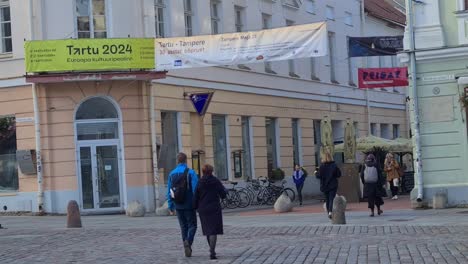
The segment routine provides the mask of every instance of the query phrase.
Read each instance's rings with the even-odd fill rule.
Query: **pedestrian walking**
[[[220,200],[226,198],[226,191],[222,183],[217,178],[213,176],[213,167],[207,163],[202,169],[202,176],[195,192],[194,201],[194,208],[198,210],[199,215],[202,228],[203,235],[206,236],[210,250],[210,259],[217,259],[215,250],[217,241],[217,236],[223,234],[223,223],[222,210]]]
[[[296,188],[298,193],[299,203],[301,207],[303,203],[303,199],[302,192],[304,186],[305,180],[307,176],[307,173],[300,165],[296,164],[295,167],[295,169],[293,173],[293,180],[296,186]]]
[[[387,178],[387,182],[389,183],[392,195],[392,200],[397,200],[398,198],[398,192],[400,181],[400,167],[398,163],[394,158],[393,154],[389,152],[386,156],[384,164],[384,168],[386,173]]]
[[[382,197],[385,197],[386,192],[383,185],[385,185],[385,181],[380,170],[377,166],[376,159],[373,154],[369,154],[366,158],[364,167],[360,174],[360,177],[363,184],[364,185],[363,196],[368,199],[368,207],[371,211],[370,217],[374,217],[374,211],[376,206],[378,211],[378,215],[382,215],[383,211],[381,207],[384,203]]]
[[[316,172],[316,176],[320,181],[320,190],[325,194],[327,214],[331,220],[333,208],[333,201],[336,195],[338,188],[338,178],[341,177],[341,172],[333,160],[333,158],[329,151],[325,151],[321,164],[319,168]]]
[[[193,202],[194,190],[196,190],[198,182],[198,177],[194,170],[187,167],[187,155],[184,153],[178,153],[177,158],[178,166],[171,172],[168,178],[167,197],[169,209],[172,215],[176,212],[180,226],[184,248],[185,256],[190,258],[192,255],[192,246],[197,228],[197,223],[196,212],[193,206]]]

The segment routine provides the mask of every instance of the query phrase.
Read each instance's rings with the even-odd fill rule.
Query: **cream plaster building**
[[[44,188],[44,211],[64,213],[69,200],[77,200],[83,213],[122,211],[132,200],[140,200],[150,212],[154,209],[155,199],[151,133],[151,112],[155,110],[156,141],[158,146],[160,169],[159,196],[164,199],[164,183],[168,172],[175,164],[175,155],[179,150],[188,153],[190,157],[200,153],[200,163],[213,163],[218,177],[224,180],[239,181],[268,175],[274,168],[281,168],[290,176],[295,163],[300,163],[311,173],[316,165],[320,129],[319,122],[326,115],[333,121],[335,142],[343,141],[345,120],[350,119],[355,123],[359,137],[368,134],[368,123],[372,123],[373,134],[391,138],[408,135],[404,89],[373,90],[369,92],[370,116],[368,121],[365,92],[356,88],[358,67],[364,63],[359,59],[347,59],[347,37],[362,35],[360,1],[266,0],[170,0],[33,0],[29,1],[0,0],[0,89],[0,118],[5,140],[0,137],[0,209],[7,211],[38,211],[38,180],[36,174],[25,174],[17,167],[16,151],[36,149],[34,123],[29,117],[34,116],[31,85],[25,79],[23,40],[37,40],[94,37],[122,38],[133,37],[170,37],[258,30],[327,20],[331,55],[323,58],[257,64],[170,71],[165,78],[151,82],[130,80],[102,81],[80,81],[36,84],[39,100]],[[186,95],[206,91],[215,93],[206,115],[202,118],[197,115]],[[371,26],[381,35],[403,31],[395,22],[384,21]],[[305,189],[307,195],[319,195],[317,180],[309,176]],[[233,163],[233,153],[242,151],[241,169]],[[156,108],[150,109],[152,98]],[[388,66],[394,65],[393,61],[387,60]],[[375,63],[376,58],[366,63]]]

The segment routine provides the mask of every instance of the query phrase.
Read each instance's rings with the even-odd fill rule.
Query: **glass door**
[[[108,208],[121,208],[120,171],[118,149],[118,145],[88,145],[79,147],[80,153],[80,168],[82,200],[82,205],[84,210],[88,210]]]
[[[118,152],[118,149],[116,145],[111,146],[96,146],[97,175],[96,175],[98,186],[99,203],[99,208],[111,208],[120,207],[120,180]]]

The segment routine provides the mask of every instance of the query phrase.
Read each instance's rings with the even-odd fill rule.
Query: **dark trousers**
[[[391,180],[390,183],[390,187],[392,195],[393,196],[399,195],[398,194],[398,190],[399,190],[398,186],[395,186],[393,182],[393,180]]]
[[[384,204],[382,197],[370,196],[368,198],[368,208],[374,211],[374,209],[376,206],[378,210],[380,210],[380,206]]]
[[[192,245],[194,240],[195,235],[197,228],[197,222],[196,211],[194,210],[175,210],[177,211],[177,215],[181,230],[182,240],[184,241],[188,241],[190,245]]]
[[[301,205],[303,201],[302,193],[302,191],[304,184],[304,183],[296,185],[296,187],[298,194],[298,198]]]
[[[333,202],[336,195],[337,191],[335,188],[334,190],[332,190],[324,192],[325,193],[326,203],[327,210],[329,213],[333,211]]]

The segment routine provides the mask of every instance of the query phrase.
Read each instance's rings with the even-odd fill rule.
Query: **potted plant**
[[[285,172],[280,168],[275,168],[277,169],[273,169],[271,179],[275,181],[280,181],[284,179],[285,177]]]

